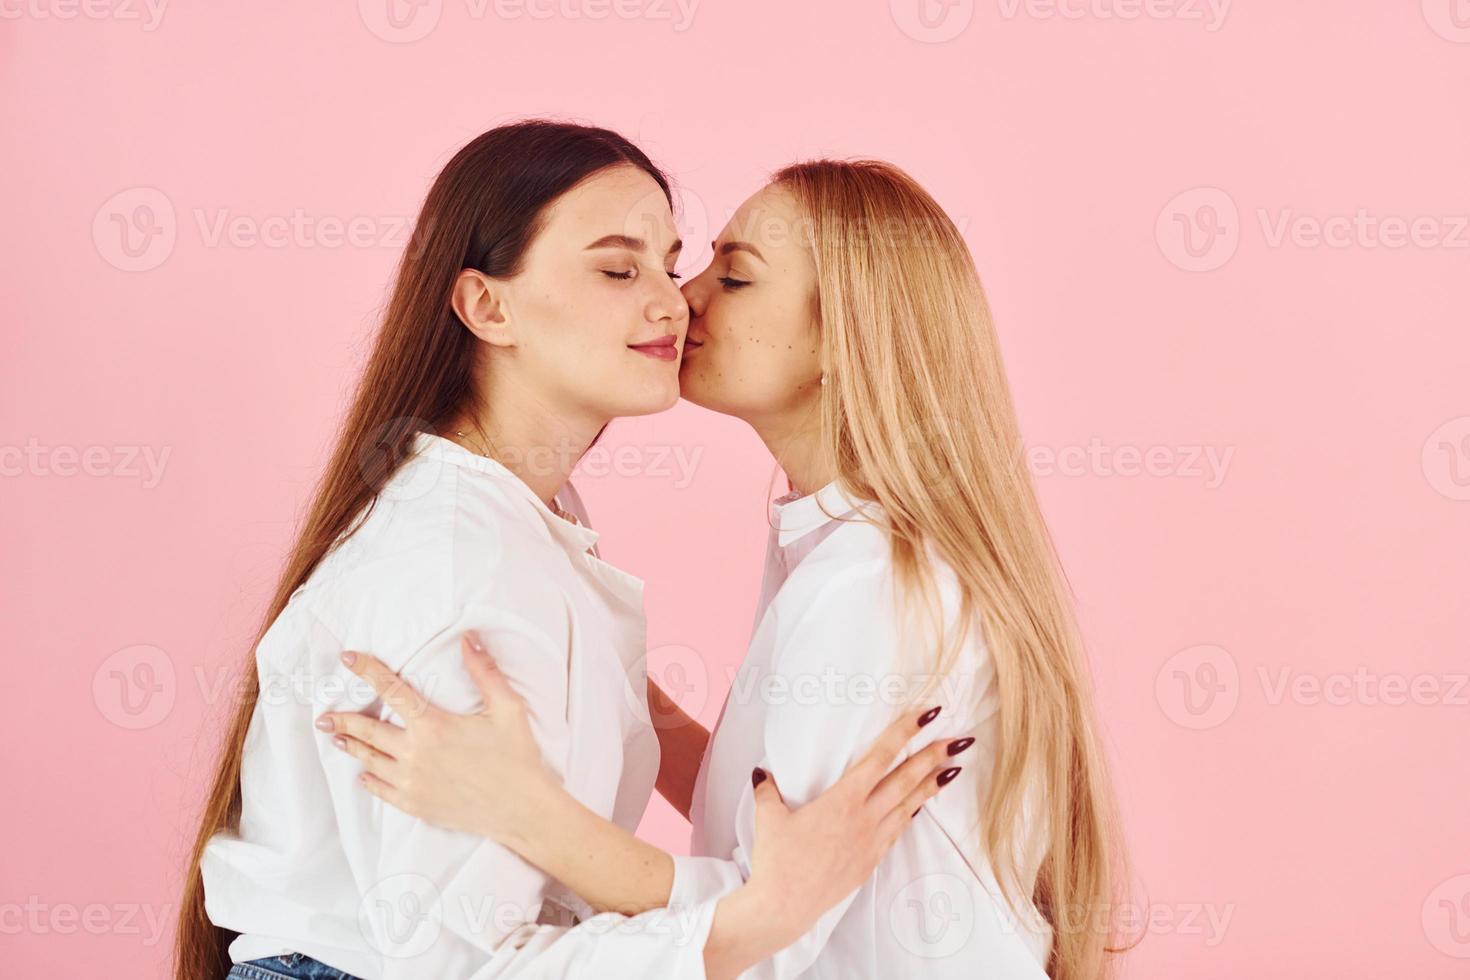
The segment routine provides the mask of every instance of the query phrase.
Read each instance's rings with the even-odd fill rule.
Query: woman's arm
[[[360,653],[352,665],[391,706],[400,697],[410,704],[404,728],[348,713],[329,713],[321,719],[341,735],[337,746],[366,764],[365,786],[384,801],[433,823],[493,838],[578,892],[592,907],[633,914],[668,903],[673,881],[673,858],[585,808],[565,791],[544,764],[525,720],[525,705],[486,654],[467,640],[463,657],[487,707],[478,714],[461,715],[424,707],[422,699],[374,658]],[[939,789],[931,776],[944,758],[945,744],[935,743],[890,772],[891,764],[921,725],[919,712],[897,720],[830,790],[795,812],[786,808],[772,779],[761,777],[755,786],[755,837],[747,881],[718,897],[704,954],[709,976],[734,976],[797,939],[829,908],[862,884],[919,807]]]
[[[382,980],[475,976],[476,980],[596,977],[600,980],[640,980],[652,976],[697,976],[703,968],[704,942],[716,911],[707,905],[689,912],[656,908],[631,919],[608,914],[571,927],[540,922],[551,878],[498,842],[434,826],[363,791],[361,766],[322,737],[314,746],[327,791],[311,801],[336,827],[341,855],[361,891],[358,924],[371,951],[381,956]],[[311,606],[310,650],[304,662],[324,671],[296,690],[310,695],[317,710],[359,711],[416,725],[416,719],[482,710],[484,697],[463,670],[459,635],[468,628],[493,637],[504,672],[528,699],[527,726],[544,753],[546,768],[558,778],[565,769],[570,741],[565,708],[565,668],[558,669],[557,654],[568,646],[550,610],[531,621],[497,608],[470,603],[443,625],[423,624],[424,642],[415,643],[409,630],[398,631],[407,642],[389,654],[404,680],[392,699],[382,699],[350,672],[340,636],[365,634],[366,628],[337,621],[338,608]],[[283,729],[278,712],[275,727],[264,736],[296,747],[303,731]],[[431,693],[433,700],[418,697],[409,684]],[[383,721],[384,729],[404,734],[404,728]],[[669,933],[688,938],[684,943],[667,942]]]
[[[656,787],[659,792],[680,814],[689,819],[694,784],[710,737],[709,730],[689,715],[650,678],[647,685],[649,712],[659,740],[661,758]]]
[[[592,907],[630,914],[668,905],[673,879],[672,857],[590,810],[565,789],[558,773],[548,763],[530,725],[530,708],[470,632],[461,638],[461,657],[480,696],[481,712],[461,714],[438,709],[376,657],[356,652],[349,665],[405,723],[402,727],[350,712],[327,712],[318,719],[318,728],[334,733],[334,745],[364,763],[363,783],[367,790],[399,810],[435,825],[492,839],[573,889]]]
[[[675,867],[671,856],[588,808],[559,785],[540,785],[534,808],[539,815],[534,832],[509,834],[491,819],[472,831],[493,839],[501,833],[504,845],[532,864],[573,889],[582,899],[599,911],[614,911],[629,915],[669,905]]]

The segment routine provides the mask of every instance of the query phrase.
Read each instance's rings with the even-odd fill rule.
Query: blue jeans
[[[269,957],[234,964],[227,975],[227,980],[354,980],[358,979],[301,953],[292,953],[279,956]]]

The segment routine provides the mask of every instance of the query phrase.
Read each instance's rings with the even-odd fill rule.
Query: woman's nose
[[[699,317],[703,314],[707,294],[701,282],[702,277],[697,277],[687,281],[680,289],[688,305],[691,319]]]
[[[687,320],[689,316],[688,306],[685,297],[680,290],[671,280],[668,284],[671,288],[661,289],[649,312],[652,319],[658,320],[667,319],[678,321]]]

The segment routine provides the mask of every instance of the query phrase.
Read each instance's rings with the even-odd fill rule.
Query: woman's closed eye
[[[717,279],[726,289],[734,291],[749,285],[751,281],[737,279],[727,276],[722,276]]]
[[[636,275],[634,270],[621,271],[611,270],[602,270],[604,275],[617,280],[630,280]],[[667,274],[671,280],[677,281],[683,279],[683,275],[673,271],[668,271]]]

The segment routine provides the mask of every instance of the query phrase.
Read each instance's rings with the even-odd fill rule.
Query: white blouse
[[[693,856],[677,858],[671,905],[709,906],[749,876],[754,830],[752,768],[767,769],[789,805],[805,804],[833,783],[867,748],[933,668],[934,650],[923,647],[899,657],[901,630],[894,608],[889,539],[872,521],[882,517],[878,505],[851,500],[835,483],[810,496],[777,500],[755,633],[709,744],[693,794]],[[977,743],[954,760],[963,772],[926,805],[871,877],[796,943],[742,975],[747,978],[929,978],[933,980],[1043,980],[1053,938],[1051,928],[1028,902],[1016,917],[1005,904],[979,843],[980,795],[988,782],[998,722],[994,666],[977,631],[970,636],[942,687],[924,702],[942,704],[940,716],[909,743],[914,751],[936,739],[976,735]],[[1030,896],[1039,862],[1039,835],[1021,844],[1027,865],[1021,872],[1023,895]],[[959,591],[947,564],[937,576],[947,615],[953,620]]]
[[[453,980],[516,977],[701,977],[713,902],[694,910],[659,909],[633,917],[593,913],[580,899],[500,845],[473,835],[437,828],[386,805],[357,784],[360,766],[312,724],[326,710],[357,710],[402,723],[338,658],[344,648],[373,653],[442,708],[473,712],[482,704],[461,660],[460,635],[477,629],[511,683],[526,698],[542,754],[581,803],[632,832],[646,807],[659,766],[659,750],[646,706],[645,635],[641,582],[588,553],[599,535],[588,527],[558,517],[506,468],[441,437],[419,432],[409,458],[386,485],[365,521],[324,559],[265,634],[255,653],[261,693],[249,726],[242,768],[243,810],[238,833],[217,834],[201,860],[207,912],[214,923],[240,933],[229,949],[234,962],[298,951],[365,980]],[[560,503],[575,515],[581,508],[569,486]]]

